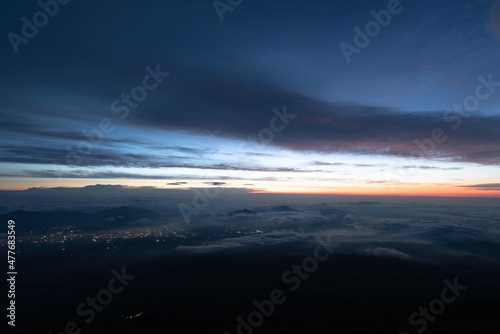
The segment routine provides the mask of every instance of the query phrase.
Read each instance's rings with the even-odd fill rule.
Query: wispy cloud
[[[215,186],[225,185],[227,183],[225,182],[204,182],[202,183],[207,184]]]
[[[500,190],[500,183],[491,183],[487,184],[465,185],[460,187],[476,188],[474,189],[485,190]]]
[[[344,163],[334,162],[336,163],[322,162],[318,161],[314,161],[314,162],[310,163],[315,166],[338,166],[345,165]]]
[[[211,242],[200,245],[192,246],[181,246],[177,248],[177,251],[199,253],[205,253],[218,252],[243,247],[255,247],[260,246],[260,247],[300,241],[309,239],[312,236],[305,234],[293,232],[281,231],[283,232],[276,232],[252,235],[235,238],[229,238],[217,241],[218,242]]]
[[[378,247],[374,248],[376,249],[367,249],[366,251],[367,253],[375,255],[375,256],[392,257],[403,259],[411,259],[410,255],[404,253],[392,248]]]
[[[174,186],[188,184],[188,182],[174,182],[170,183],[167,183],[167,185],[176,185]]]

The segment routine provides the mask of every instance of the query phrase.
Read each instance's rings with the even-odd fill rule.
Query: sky
[[[433,196],[500,196],[500,66],[500,2],[484,0],[404,1],[216,1],[70,1],[64,4],[48,1],[1,2],[0,20],[4,37],[0,47],[0,129],[0,190],[21,190],[30,188],[81,187],[98,184],[181,189],[208,187],[239,188],[253,192]]]

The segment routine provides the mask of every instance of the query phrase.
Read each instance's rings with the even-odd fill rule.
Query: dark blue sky
[[[437,183],[452,187],[495,184],[500,163],[500,59],[499,5],[495,1],[245,1],[224,13],[222,22],[212,1],[71,1],[42,23],[35,35],[13,46],[13,33],[22,38],[23,18],[44,20],[36,1],[3,2],[0,16],[4,42],[0,43],[2,80],[0,81],[0,156],[3,189],[22,189],[30,186],[91,185],[98,178],[108,183],[165,186],[165,180],[232,181],[231,186],[249,185],[270,191],[360,189],[367,184],[393,183],[395,180],[403,184],[401,192],[410,192],[419,183],[438,193]],[[348,63],[339,45],[344,42],[355,46],[355,26],[363,30],[374,19],[370,11],[380,12],[393,5],[398,11]],[[248,145],[248,136],[257,137],[275,116],[274,107],[282,114],[285,106],[291,116],[282,131],[274,131],[272,140]],[[485,97],[467,113],[448,110],[477,94],[477,86]],[[448,139],[426,150],[414,142],[431,138],[434,129],[441,128]],[[122,94],[133,94],[136,86],[156,86],[151,90],[135,89],[135,96],[148,94],[136,104],[124,102]],[[100,131],[102,138],[86,139],[85,133]],[[164,73],[154,81],[151,70]],[[412,167],[412,175],[400,171]]]

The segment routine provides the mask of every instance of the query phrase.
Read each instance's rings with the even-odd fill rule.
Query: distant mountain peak
[[[331,205],[327,203],[323,202],[321,203],[315,204],[308,207],[309,210],[316,210],[327,209],[331,208]]]
[[[271,208],[270,211],[277,212],[296,212],[300,210],[295,209],[285,205],[281,206],[276,206]]]
[[[244,214],[255,214],[256,212],[249,210],[246,208],[242,210],[237,210],[229,213],[229,215]]]
[[[374,205],[379,204],[379,202],[367,201],[358,201],[360,202],[350,203],[346,203],[344,202],[339,204],[356,205],[370,206]]]

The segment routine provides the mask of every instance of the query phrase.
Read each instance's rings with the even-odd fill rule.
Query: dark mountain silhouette
[[[307,210],[316,211],[327,209],[329,209],[333,207],[329,204],[324,202],[321,203],[315,204],[308,207]]]
[[[268,211],[277,212],[299,212],[300,210],[295,209],[285,205],[281,206],[277,206],[273,207]]]
[[[249,210],[245,208],[246,209],[241,210],[237,210],[229,213],[228,215],[232,215],[241,214],[256,214],[256,212]]]
[[[341,218],[348,214],[349,212],[342,210],[338,209],[327,203],[322,202],[322,203],[312,205],[307,208],[309,210],[314,211],[318,211],[321,215],[326,216],[330,216],[334,215],[339,217]]]
[[[379,204],[379,202],[365,201],[361,201],[359,202],[352,203],[342,202],[341,204],[351,205],[355,205],[370,206],[374,205]]]

